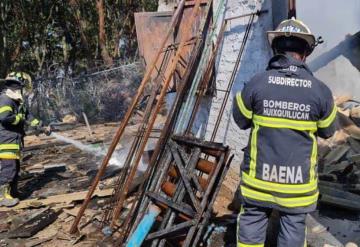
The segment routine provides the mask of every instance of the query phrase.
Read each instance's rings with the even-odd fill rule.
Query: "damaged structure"
[[[235,240],[219,243],[210,235],[217,232],[224,235],[221,227],[234,228],[235,213],[225,212],[229,215],[215,220],[214,208],[225,189],[221,186],[229,176],[235,177],[228,189],[232,197],[239,183],[237,175],[242,157],[242,148],[246,147],[248,132],[238,130],[231,116],[233,92],[237,91],[257,72],[265,69],[271,54],[264,32],[271,29],[288,13],[288,1],[191,0],[179,0],[174,10],[151,13],[136,13],[135,17],[140,54],[147,69],[137,92],[120,124],[108,124],[93,126],[80,126],[61,124],[57,127],[61,134],[88,143],[73,142],[71,147],[68,140],[56,136],[45,138],[28,137],[24,158],[23,194],[25,186],[31,186],[43,179],[54,187],[33,189],[26,196],[35,197],[23,201],[14,209],[0,209],[0,217],[6,223],[0,223],[0,247],[17,241],[28,246],[47,245],[110,246],[184,246],[236,246]],[[354,97],[337,97],[336,102],[340,110],[338,114],[338,130],[332,140],[319,140],[320,203],[354,211],[360,218],[360,106]],[[318,55],[310,62],[314,67],[319,68],[341,54],[349,54],[348,46],[357,54],[360,45],[358,31],[330,51]],[[327,244],[342,246],[350,239],[340,241],[316,220],[310,216],[308,241],[312,247]],[[62,231],[40,235],[49,225],[64,225]],[[38,236],[25,243],[20,239],[34,236]],[[51,174],[58,178],[46,180],[46,174]],[[209,226],[211,222],[217,222],[211,231]],[[357,65],[357,59],[351,59],[350,63]],[[35,181],[28,174],[35,174]],[[359,238],[351,240],[357,243]],[[12,216],[16,211],[17,218]]]

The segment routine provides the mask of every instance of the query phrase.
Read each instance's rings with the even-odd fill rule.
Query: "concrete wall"
[[[226,15],[228,17],[240,15],[253,12],[259,9],[270,11],[260,16],[256,17],[241,61],[240,68],[221,122],[216,141],[225,143],[231,147],[236,155],[233,166],[236,170],[242,159],[243,154],[242,149],[247,145],[248,137],[248,131],[241,131],[233,121],[231,108],[233,98],[236,92],[242,89],[243,85],[254,75],[259,72],[265,70],[268,61],[271,56],[270,48],[267,42],[266,31],[273,28],[272,1],[256,0],[228,0]],[[217,89],[226,89],[237,57],[249,18],[231,20],[228,31],[225,34],[223,45],[220,51],[217,67],[217,72],[216,85]],[[212,99],[210,112],[207,126],[206,139],[210,138],[225,92],[217,91],[217,95]]]

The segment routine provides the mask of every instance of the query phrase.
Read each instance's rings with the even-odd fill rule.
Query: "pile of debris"
[[[57,124],[55,133],[50,136],[26,136],[18,187],[20,203],[12,208],[0,207],[0,246],[67,246],[79,243],[83,246],[87,244],[92,245],[99,239],[92,234],[98,228],[102,218],[101,213],[106,205],[106,201],[113,193],[113,187],[116,181],[116,177],[122,168],[122,155],[126,150],[127,142],[135,138],[138,125],[129,125],[124,132],[125,139],[118,145],[114,157],[118,159],[111,161],[106,173],[102,176],[99,186],[93,195],[91,207],[86,212],[79,226],[81,234],[69,235],[69,229],[79,210],[79,204],[86,198],[87,190],[95,176],[99,165],[109,145],[109,141],[120,123],[112,122],[103,124],[92,125],[90,131],[88,126],[77,124]],[[163,119],[159,117],[157,124],[161,124]],[[156,132],[151,134],[156,137]]]
[[[337,126],[337,130],[334,136],[328,140],[319,140],[319,162],[320,194],[320,202],[337,206],[347,209],[360,211],[360,102],[355,101],[348,97],[336,97],[336,103],[338,107]]]

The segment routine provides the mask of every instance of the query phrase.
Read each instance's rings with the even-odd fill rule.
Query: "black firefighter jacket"
[[[20,151],[22,147],[23,138],[25,134],[25,123],[33,127],[38,125],[40,121],[33,117],[26,109],[24,105],[10,98],[2,92],[0,95],[0,159],[20,159]]]
[[[254,76],[244,87],[242,91],[237,93],[234,100],[233,112],[234,120],[241,129],[251,128],[249,141],[244,153],[244,163],[241,168],[241,193],[245,202],[255,205],[268,207],[291,213],[301,213],[310,212],[315,209],[318,196],[317,151],[317,137],[328,138],[333,135],[335,129],[334,122],[337,111],[331,92],[325,84],[314,77],[306,65],[300,61],[284,55],[276,55],[270,60],[267,70]]]

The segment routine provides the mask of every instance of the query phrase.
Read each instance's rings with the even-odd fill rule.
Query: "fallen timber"
[[[354,106],[350,109],[350,113],[348,116],[343,106],[347,102],[352,100],[349,98],[342,96],[335,100],[339,109],[337,121],[337,130],[332,138],[325,141],[320,140],[319,144],[319,148],[321,151],[319,154],[319,189],[320,193],[319,202],[322,204],[331,205],[331,206],[360,212],[360,142],[357,134],[360,133],[360,127],[352,119],[351,113],[354,109],[358,109],[360,106]]]

